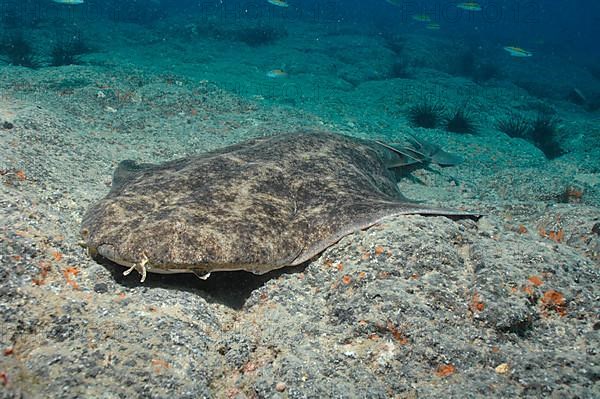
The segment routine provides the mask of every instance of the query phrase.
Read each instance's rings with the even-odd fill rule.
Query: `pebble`
[[[502,363],[495,368],[496,373],[501,374],[506,374],[509,370],[510,368],[508,364],[506,363]]]
[[[96,283],[93,288],[96,293],[105,293],[108,291],[108,287],[106,283],[99,282],[101,283]]]
[[[281,392],[285,391],[286,387],[286,384],[283,382],[278,382],[275,387],[276,391]]]

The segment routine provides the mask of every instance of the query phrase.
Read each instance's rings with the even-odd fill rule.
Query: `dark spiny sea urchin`
[[[30,44],[23,36],[20,32],[2,38],[0,46],[0,53],[11,65],[21,66],[31,68],[38,68],[40,65],[34,55],[32,46]]]
[[[537,148],[541,150],[548,159],[554,159],[564,153],[556,139],[559,130],[558,125],[558,119],[548,114],[540,113],[535,120],[531,121],[522,116],[514,114],[505,119],[501,120],[497,123],[497,128],[511,137],[516,138],[523,138],[533,143]]]
[[[476,133],[477,128],[471,113],[467,111],[465,107],[460,107],[455,110],[452,115],[445,120],[445,126],[447,131],[457,133],[473,134]]]
[[[513,138],[526,138],[529,136],[530,126],[530,121],[524,117],[520,115],[516,114],[512,114],[505,118],[498,121],[496,125],[497,129],[504,133]]]
[[[431,129],[436,128],[442,120],[445,109],[444,105],[438,102],[433,102],[425,101],[411,107],[408,112],[408,119],[413,126]]]
[[[54,46],[51,53],[51,65],[54,66],[73,65],[81,63],[79,58],[81,55],[94,51],[80,36],[76,36],[69,41],[58,41]]]
[[[545,155],[549,159],[553,159],[563,154],[564,153],[556,139],[560,128],[558,127],[559,121],[556,117],[544,114],[540,114],[533,122],[530,134],[531,140]]]

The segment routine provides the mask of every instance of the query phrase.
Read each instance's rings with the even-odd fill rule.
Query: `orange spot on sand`
[[[20,169],[15,172],[15,174],[18,180],[23,181],[27,179],[27,177],[24,171]]]
[[[389,277],[390,275],[390,273],[386,271],[380,271],[378,274],[378,278],[383,279],[385,279]]]
[[[379,246],[376,246],[374,251],[376,256],[379,256],[383,254],[384,253],[384,249],[383,247],[378,245]]]
[[[533,275],[535,276],[530,276],[528,279],[528,281],[532,283],[532,284],[536,286],[540,286],[543,285],[543,282],[541,278],[537,276]]]
[[[408,339],[392,322],[388,321],[386,326],[388,331],[391,333],[393,338],[401,344],[404,345],[408,344]]]
[[[71,275],[75,276],[79,274],[80,271],[77,268],[73,267],[67,267],[63,272],[63,274],[67,275]]]
[[[167,369],[170,367],[168,363],[164,360],[160,359],[152,359],[151,362],[153,366],[155,374],[161,371],[163,369]]]
[[[344,275],[342,279],[343,284],[348,285],[351,283],[352,279],[349,275]]]
[[[53,258],[58,262],[62,260],[63,256],[60,252],[56,251],[55,250],[52,254]]]
[[[529,285],[522,288],[522,289],[528,296],[532,297],[534,294],[533,288]]]
[[[545,229],[546,228],[540,227],[538,230],[538,234],[542,237],[547,237],[547,233]]]
[[[477,292],[475,292],[472,297],[470,307],[471,311],[476,312],[474,311],[480,312],[484,310],[485,309],[485,305]]]
[[[33,284],[38,285],[43,285],[50,269],[51,268],[49,264],[43,261],[42,260],[39,264],[40,273],[37,278],[33,278],[32,280]]]
[[[541,237],[547,238],[558,243],[563,242],[565,233],[563,229],[560,229],[556,231],[550,230],[552,231],[547,231],[543,228],[540,228],[538,232]]]
[[[565,230],[561,229],[557,231],[550,231],[548,237],[549,238],[554,241],[558,243],[562,242],[564,239],[564,231]]]
[[[380,338],[376,333],[372,333],[368,335],[368,339],[371,340],[375,341],[380,339]]]
[[[255,363],[251,361],[250,361],[243,365],[242,370],[245,373],[250,373],[255,371],[258,367],[259,366]]]
[[[544,294],[541,300],[542,306],[543,311],[550,311],[552,310],[559,314],[561,317],[566,315],[566,300],[563,294],[557,291],[553,290],[547,290]]]
[[[79,289],[77,282],[72,278],[78,275],[80,271],[77,268],[73,267],[69,267],[63,270],[63,275],[65,278],[67,283],[73,287],[75,289]]]
[[[578,189],[574,187],[568,187],[565,191],[565,195],[567,199],[574,200],[580,200],[583,196],[583,191]]]
[[[456,368],[451,364],[446,364],[448,365],[442,365],[438,367],[436,371],[436,375],[439,377],[446,377],[451,375],[455,373],[456,372]]]

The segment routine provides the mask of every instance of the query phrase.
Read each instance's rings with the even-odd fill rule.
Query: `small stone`
[[[5,121],[2,124],[2,128],[8,130],[12,129],[14,126],[11,122]]]
[[[508,364],[506,363],[502,363],[495,368],[496,373],[501,374],[506,374],[509,370],[510,368]]]
[[[592,232],[598,235],[600,235],[600,222],[596,223],[595,223],[592,228]]]
[[[86,373],[85,373],[87,377],[95,378],[102,370],[98,366],[86,369]]]
[[[478,222],[477,224],[480,235],[488,237],[493,237],[495,228],[494,227],[490,220],[486,217],[482,217]]]
[[[108,291],[108,287],[106,283],[102,283],[102,282],[100,283],[96,283],[93,288],[96,293],[105,293]]]
[[[275,387],[276,391],[281,392],[285,391],[286,387],[286,384],[283,382],[278,382]]]

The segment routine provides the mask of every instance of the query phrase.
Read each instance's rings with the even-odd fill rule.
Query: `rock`
[[[506,363],[502,363],[495,368],[496,373],[501,374],[506,374],[510,369],[509,365]]]
[[[101,282],[95,284],[93,290],[94,288],[94,292],[99,293],[105,293],[108,291],[108,287],[106,283]]]
[[[278,382],[275,387],[276,391],[281,392],[285,391],[286,387],[286,384],[283,382]]]

